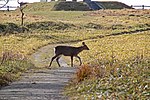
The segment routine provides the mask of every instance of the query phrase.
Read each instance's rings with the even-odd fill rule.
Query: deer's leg
[[[53,61],[57,56],[58,58],[58,55],[54,55],[56,56],[52,57],[51,61],[49,65],[49,67],[50,67]]]
[[[71,67],[73,67],[73,56],[71,56]]]
[[[80,62],[80,66],[82,63],[81,58],[78,56],[76,56],[79,60]]]
[[[59,63],[59,59],[60,57],[59,55],[56,59],[57,63],[59,66],[60,67],[61,67]]]

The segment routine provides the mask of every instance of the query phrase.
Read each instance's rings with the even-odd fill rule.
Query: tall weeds
[[[7,51],[3,52],[1,57],[0,72],[0,87],[4,85],[10,84],[8,83],[11,82],[15,80],[20,76],[21,72],[23,72],[28,69],[28,68],[32,66],[32,65],[28,59],[24,56],[23,55],[18,53],[14,53],[13,51]]]

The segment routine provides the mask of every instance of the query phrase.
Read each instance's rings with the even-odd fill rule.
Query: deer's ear
[[[85,42],[82,42],[82,45],[85,45]]]

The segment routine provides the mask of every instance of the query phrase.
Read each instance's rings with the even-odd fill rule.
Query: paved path
[[[46,46],[40,49],[35,53],[31,56],[32,60],[32,61],[35,65],[36,66],[41,67],[38,69],[33,69],[29,70],[23,74],[22,75],[20,80],[12,83],[8,86],[4,87],[0,90],[0,100],[66,100],[69,99],[62,94],[64,87],[67,85],[69,80],[71,79],[77,68],[73,67],[69,67],[61,58],[61,63],[64,67],[50,69],[42,68],[47,62],[50,58],[45,55],[51,51],[48,51],[52,49],[52,46]],[[55,61],[53,65],[54,67],[55,63]]]

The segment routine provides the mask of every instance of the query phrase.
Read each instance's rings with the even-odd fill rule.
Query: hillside
[[[133,8],[123,3],[115,1],[101,1],[96,3],[100,4],[98,5],[102,5],[105,9],[122,9],[127,8],[125,9],[129,9]]]
[[[54,1],[50,2],[45,2],[37,3],[27,4],[27,8],[25,8],[29,11],[45,11],[43,10],[52,11],[90,11],[90,10],[86,3],[82,2],[78,2],[64,1],[59,1],[57,2]]]
[[[86,3],[84,2],[78,2],[70,1],[66,1],[64,2],[57,2],[54,6],[52,10],[57,11],[63,10],[66,11],[90,11],[90,9]]]
[[[61,1],[57,2],[53,1],[51,2],[47,2],[37,3],[27,4],[27,10],[30,11],[45,11],[43,10],[52,11],[91,11],[91,8],[89,8],[88,4],[84,2],[77,2],[65,1]],[[102,1],[100,2],[95,2],[99,5],[106,9],[125,9],[123,8],[131,9],[131,7],[123,3],[114,1],[107,1],[107,2]]]

